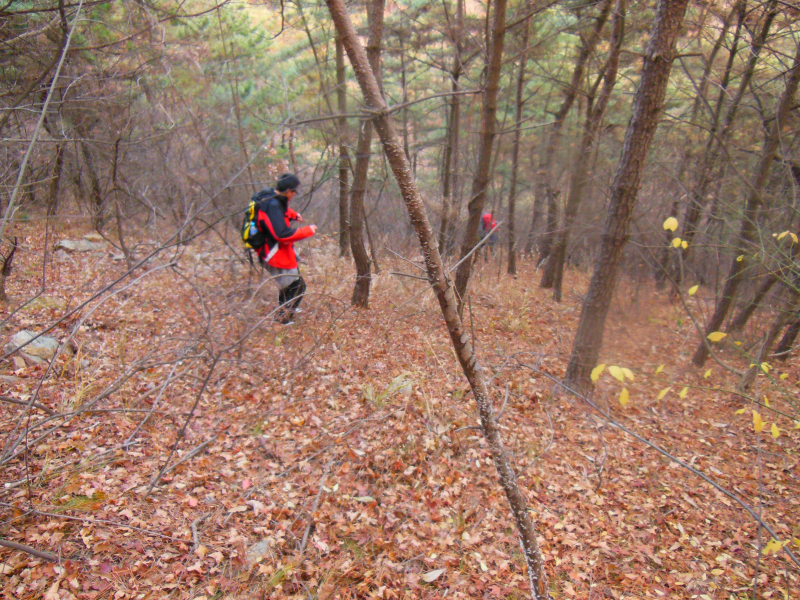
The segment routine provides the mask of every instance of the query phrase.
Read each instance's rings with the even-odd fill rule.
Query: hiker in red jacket
[[[258,228],[266,233],[266,243],[257,250],[261,265],[271,274],[271,278],[279,287],[279,305],[277,320],[284,324],[291,324],[306,289],[306,285],[299,271],[296,255],[293,246],[294,242],[314,236],[317,230],[316,224],[297,228],[292,226],[292,221],[302,222],[302,217],[287,205],[297,193],[300,182],[294,174],[284,174],[279,177],[275,190],[264,190],[264,196],[272,195],[266,203],[266,210],[258,210]]]
[[[481,239],[484,239],[487,235],[490,236],[485,245],[487,250],[486,257],[487,261],[490,253],[494,256],[497,239],[497,233],[491,231],[497,227],[497,223],[492,214],[488,212],[482,215],[480,226]]]

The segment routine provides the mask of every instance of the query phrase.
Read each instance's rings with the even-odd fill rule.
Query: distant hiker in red
[[[280,287],[277,320],[284,324],[291,324],[307,287],[300,274],[296,256],[293,246],[294,242],[311,237],[317,232],[317,226],[313,225],[296,228],[292,226],[291,221],[302,222],[302,217],[287,205],[297,193],[300,182],[294,174],[284,174],[279,177],[275,190],[268,188],[259,193],[260,200],[266,200],[265,210],[258,210],[257,227],[266,233],[266,243],[257,250],[261,265],[272,275],[271,279]]]
[[[486,243],[487,251],[486,257],[488,261],[489,250],[494,255],[495,246],[497,241],[497,236],[496,232],[489,234],[497,226],[497,222],[493,219],[493,215],[487,212],[481,216],[481,223],[480,227],[481,239],[483,239],[488,235],[490,235],[489,239]]]

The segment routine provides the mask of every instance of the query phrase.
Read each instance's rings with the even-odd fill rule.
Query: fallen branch
[[[10,541],[0,538],[0,545],[11,549],[27,553],[38,558],[52,562],[58,562],[59,558],[55,555],[48,552],[37,550],[29,546]]]

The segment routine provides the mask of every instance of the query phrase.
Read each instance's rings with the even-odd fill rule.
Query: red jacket
[[[284,196],[276,195],[268,203],[265,211],[259,209],[258,218],[258,229],[269,232],[267,243],[258,250],[259,258],[273,267],[283,269],[292,269],[298,266],[296,255],[293,246],[294,242],[313,236],[313,231],[310,227],[306,226],[295,229],[291,225],[291,221],[300,218],[297,212],[287,207],[287,200]]]

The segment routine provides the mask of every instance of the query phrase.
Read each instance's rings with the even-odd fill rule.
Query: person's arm
[[[297,228],[287,226],[284,218],[284,214],[277,202],[270,202],[267,207],[266,216],[267,218],[262,221],[275,239],[280,242],[287,243],[296,241],[310,237],[314,235],[314,230],[309,226]]]

